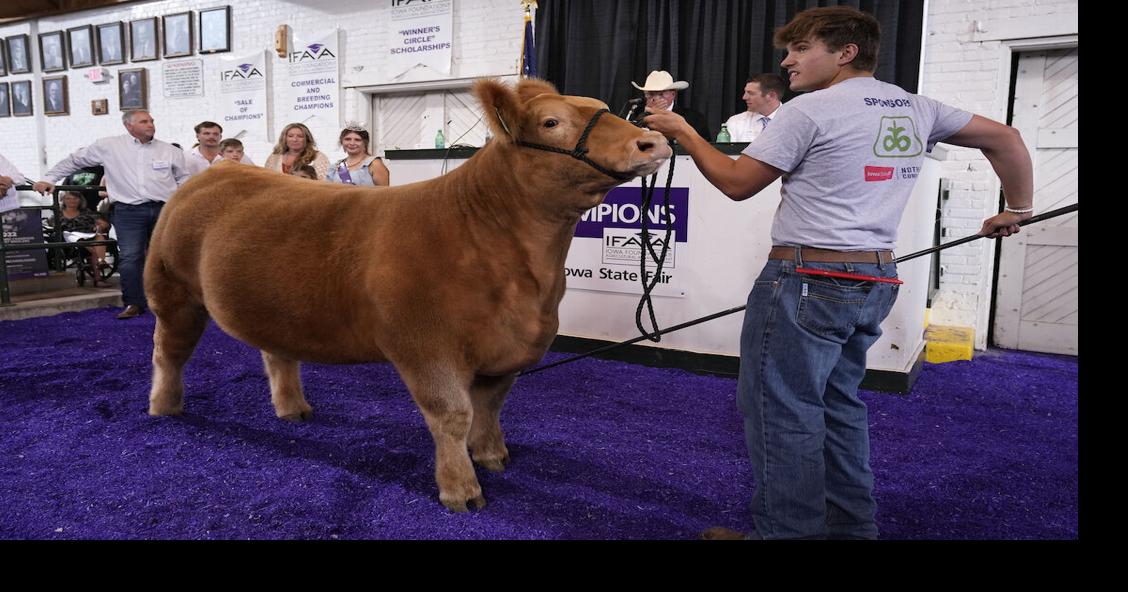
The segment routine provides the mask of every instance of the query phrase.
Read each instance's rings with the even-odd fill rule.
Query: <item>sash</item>
[[[342,182],[348,184],[356,185],[351,178],[351,176],[344,160],[338,162],[338,175]]]

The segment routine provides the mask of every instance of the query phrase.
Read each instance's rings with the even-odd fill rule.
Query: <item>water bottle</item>
[[[731,137],[729,132],[727,128],[727,124],[722,124],[719,132],[716,138],[716,143],[731,143]]]
[[[440,129],[437,133],[435,137],[435,149],[445,149],[445,138],[442,130]]]

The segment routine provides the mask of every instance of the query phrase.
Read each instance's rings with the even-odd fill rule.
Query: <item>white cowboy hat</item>
[[[680,81],[674,82],[673,77],[666,71],[656,71],[651,72],[648,76],[644,85],[640,86],[632,81],[632,85],[636,88],[643,91],[652,91],[679,90],[688,88],[689,84],[685,81]]]

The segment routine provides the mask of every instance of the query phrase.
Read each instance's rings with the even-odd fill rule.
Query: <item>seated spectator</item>
[[[732,142],[749,142],[756,139],[775,116],[781,104],[787,85],[780,75],[772,73],[764,73],[749,78],[744,88],[743,97],[747,110],[731,117],[725,122]]]
[[[339,138],[339,143],[346,153],[346,157],[337,162],[329,171],[327,180],[334,182],[362,186],[388,186],[390,182],[390,175],[389,171],[380,158],[371,155],[369,148],[370,137],[368,131],[355,124],[351,124],[342,131]]]
[[[223,159],[234,162],[246,162],[244,159],[244,147],[241,141],[233,138],[222,140],[219,144],[220,155]]]
[[[311,165],[317,173],[317,179],[325,179],[329,166],[328,158],[316,149],[316,144],[310,131],[303,123],[291,123],[284,128],[272,153],[267,159],[263,167],[287,174],[291,173],[293,169],[302,165]]]
[[[103,177],[104,177],[104,168],[101,164],[95,166],[85,167],[66,177],[62,185],[88,186],[91,188],[87,190],[83,189],[80,193],[85,201],[85,208],[93,210],[97,207],[100,200],[105,197]]]
[[[87,208],[83,197],[79,193],[71,191],[64,194],[62,200],[62,206],[58,220],[64,239],[68,242],[77,242],[95,240],[105,240],[110,229],[110,224],[96,212]],[[97,270],[108,266],[105,260],[106,250],[105,245],[88,246],[90,269]],[[94,286],[100,285],[100,274],[94,273]]]
[[[317,180],[317,172],[311,165],[300,165],[293,169],[293,170],[290,174],[294,176],[312,180]]]

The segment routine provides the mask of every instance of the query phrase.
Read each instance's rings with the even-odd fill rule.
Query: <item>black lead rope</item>
[[[686,328],[745,310],[747,305],[743,305],[722,311],[694,320],[686,322],[652,334],[638,337],[622,342],[609,345],[519,373],[518,376],[524,376],[591,356],[609,351],[647,339]],[[976,234],[894,259],[893,263],[901,263],[925,255],[980,239],[983,235]],[[1030,218],[1018,223],[1019,227],[1043,221],[1078,210],[1079,204],[1072,204]]]
[[[660,343],[662,334],[657,323],[651,293],[655,286],[660,282],[665,259],[669,249],[672,230],[672,216],[670,210],[670,193],[676,155],[672,153],[669,162],[669,168],[663,198],[663,207],[666,228],[663,243],[660,250],[660,255],[655,253],[650,241],[648,215],[653,199],[653,193],[656,186],[657,172],[651,175],[649,187],[645,177],[642,178],[642,198],[640,208],[641,247],[640,252],[640,280],[643,290],[636,312],[636,325],[643,338]],[[646,263],[648,254],[656,261],[655,271],[651,279],[647,279]],[[648,309],[652,330],[648,330],[643,326],[642,315],[644,307]],[[670,140],[671,150],[674,151],[674,141]]]

